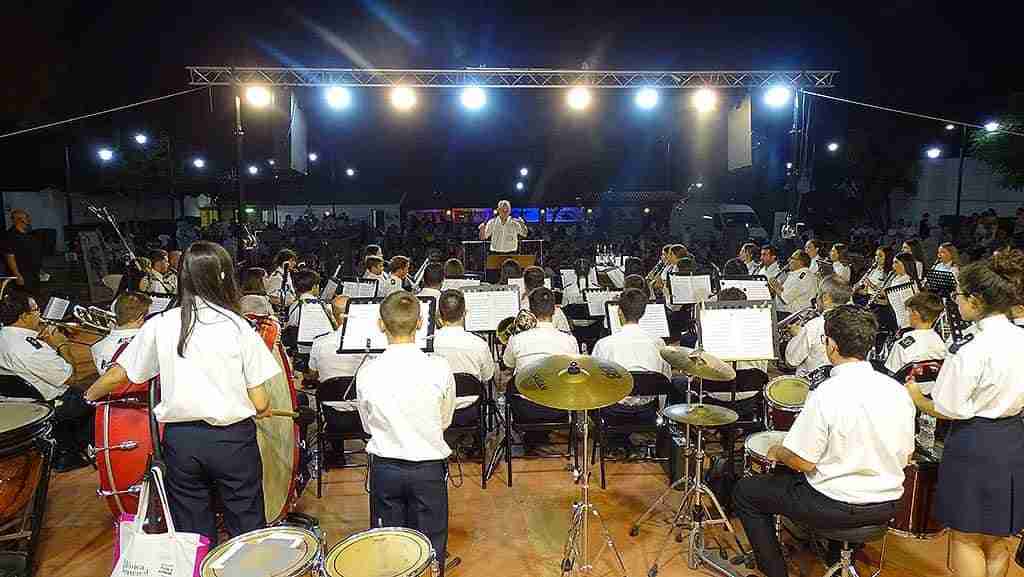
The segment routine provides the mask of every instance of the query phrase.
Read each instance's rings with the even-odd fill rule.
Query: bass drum
[[[939,536],[947,530],[934,518],[933,509],[938,482],[939,463],[916,459],[904,469],[904,492],[899,502],[893,519],[890,523],[890,532],[900,536],[921,539],[929,539]]]
[[[123,397],[116,400],[108,401],[98,407],[95,414],[95,445],[92,451],[95,455],[99,481],[98,495],[105,498],[115,519],[126,513],[135,514],[138,508],[138,496],[141,490],[147,463],[153,448],[148,405],[146,401],[138,398]]]
[[[36,494],[43,476],[46,457],[43,448],[52,428],[53,409],[46,404],[30,402],[0,402],[0,524],[6,523],[24,509]]]
[[[285,516],[298,499],[298,474],[300,469],[299,444],[300,434],[298,425],[293,419],[278,417],[257,419],[257,436],[263,467],[263,482],[266,520],[272,524]],[[249,316],[251,320],[282,368],[281,373],[264,383],[273,409],[296,412],[297,396],[293,380],[290,361],[279,339],[281,327],[276,320],[265,316],[255,317]]]

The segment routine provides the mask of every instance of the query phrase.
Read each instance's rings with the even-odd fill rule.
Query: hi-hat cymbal
[[[662,415],[666,418],[677,423],[705,427],[712,427],[728,425],[736,422],[739,417],[737,413],[727,408],[714,405],[692,404],[675,404],[662,409]]]
[[[624,368],[616,364],[583,355],[551,355],[535,363],[530,364],[517,370],[515,382],[519,392],[531,401],[550,408],[573,411],[596,409],[612,405],[629,395],[633,386],[633,376]]]
[[[674,368],[678,369],[689,375],[713,381],[730,381],[736,378],[735,370],[727,363],[704,351],[695,351],[687,348],[675,346],[667,346],[661,349],[661,357]]]

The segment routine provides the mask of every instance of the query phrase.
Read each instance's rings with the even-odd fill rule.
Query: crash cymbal
[[[714,381],[730,381],[736,378],[735,370],[727,363],[704,351],[696,351],[684,347],[672,346],[667,346],[661,349],[661,357],[674,368],[692,376]]]
[[[703,427],[712,427],[728,425],[737,421],[739,417],[737,413],[727,408],[714,405],[692,404],[675,404],[662,409],[662,415],[666,418],[677,423]]]
[[[619,365],[584,355],[551,355],[538,362],[530,364],[517,370],[515,381],[518,392],[532,401],[549,408],[574,411],[596,409],[612,405],[629,395],[633,386],[632,374]]]

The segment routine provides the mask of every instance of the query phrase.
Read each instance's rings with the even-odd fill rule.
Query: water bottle
[[[922,412],[918,416],[918,428],[917,441],[920,446],[927,449],[933,449],[935,442],[935,434],[937,419],[932,416]]]

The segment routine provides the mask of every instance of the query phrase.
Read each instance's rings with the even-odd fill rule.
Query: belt
[[[412,461],[400,459],[390,458],[373,455],[372,457],[374,462],[391,464],[408,467],[429,466],[443,464],[447,463],[447,459],[430,460],[420,461]]]

